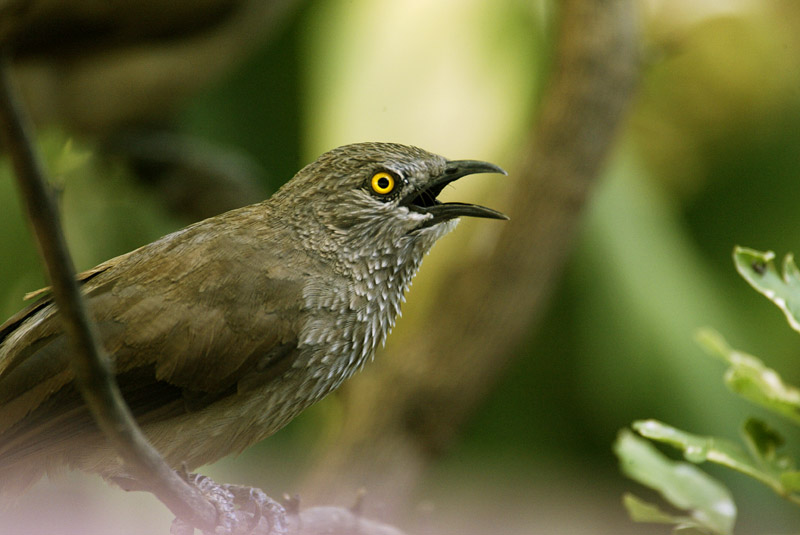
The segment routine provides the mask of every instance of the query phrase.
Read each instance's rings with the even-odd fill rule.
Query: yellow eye
[[[371,178],[371,186],[374,192],[383,195],[391,193],[395,187],[395,180],[393,176],[386,172],[378,172]]]

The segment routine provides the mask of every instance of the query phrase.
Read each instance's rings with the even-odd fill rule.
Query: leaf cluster
[[[694,465],[709,462],[740,472],[766,485],[783,498],[800,506],[800,472],[794,459],[782,452],[784,438],[765,421],[750,416],[742,425],[740,431],[741,442],[689,433],[656,420],[635,421],[631,427],[620,432],[614,446],[622,471],[629,477],[657,491],[678,513],[669,512],[630,493],[624,496],[623,503],[633,521],[671,524],[675,533],[699,533],[713,535],[727,535],[733,532],[737,510],[731,493],[723,484]],[[714,330],[706,328],[697,333],[697,341],[710,355],[723,361],[728,367],[724,375],[725,384],[732,392],[800,427],[800,389],[784,382],[778,373],[757,357],[731,348],[722,336]],[[734,263],[738,272],[750,285],[780,308],[794,330],[800,332],[800,272],[791,254],[785,256],[780,273],[774,262],[774,253],[736,247],[733,254]],[[669,446],[681,452],[685,461],[672,460],[654,446],[653,442]]]

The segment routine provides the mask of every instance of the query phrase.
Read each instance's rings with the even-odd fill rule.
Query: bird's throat
[[[405,236],[387,246],[363,255],[349,255],[345,266],[340,265],[336,271],[345,276],[331,280],[317,280],[307,285],[304,294],[306,306],[311,313],[301,331],[299,347],[305,355],[304,359],[323,383],[333,380],[337,385],[350,376],[372,358],[378,346],[383,344],[400,314],[405,295],[425,256],[437,240],[456,225],[456,220],[425,229],[415,235]]]

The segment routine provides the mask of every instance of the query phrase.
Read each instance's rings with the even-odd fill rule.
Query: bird
[[[500,167],[480,160],[450,160],[419,148],[392,143],[369,142],[346,145],[322,154],[264,201],[200,221],[77,275],[81,290],[105,352],[110,356],[118,385],[138,424],[169,465],[192,470],[242,450],[277,431],[310,405],[326,396],[370,360],[393,327],[413,278],[430,248],[464,217],[508,219],[503,213],[483,206],[437,200],[443,188],[464,176],[479,173],[507,173]],[[45,290],[35,294],[39,299],[0,326],[0,492],[21,492],[43,477],[69,469],[87,471],[113,481],[127,478],[122,462],[104,439],[81,398],[70,367],[68,342],[51,295]]]

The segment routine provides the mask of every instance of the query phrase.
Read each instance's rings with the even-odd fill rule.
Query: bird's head
[[[334,241],[349,248],[374,247],[379,237],[385,245],[420,241],[429,242],[429,246],[454,226],[456,219],[463,216],[499,219],[508,219],[504,214],[483,206],[457,202],[444,203],[436,199],[445,186],[466,175],[478,173],[506,173],[502,168],[490,163],[472,160],[449,160],[415,147],[389,143],[360,143],[340,147],[326,153],[304,168],[277,193],[276,197],[290,198],[296,203],[294,208],[324,227]]]
[[[476,173],[506,173],[496,165],[473,160],[450,161],[415,147],[386,143],[362,143],[340,147],[324,154],[301,170],[268,201],[296,243],[309,256],[321,258],[333,272],[347,281],[346,286],[332,273],[306,284],[303,292],[308,310],[336,311],[340,313],[331,332],[331,321],[311,321],[304,328],[304,343],[310,346],[318,340],[329,340],[344,336],[358,358],[345,361],[351,370],[360,366],[384,340],[399,313],[404,296],[425,255],[439,238],[452,229],[460,216],[508,219],[502,213],[478,205],[440,202],[437,198],[445,186],[466,175]]]

